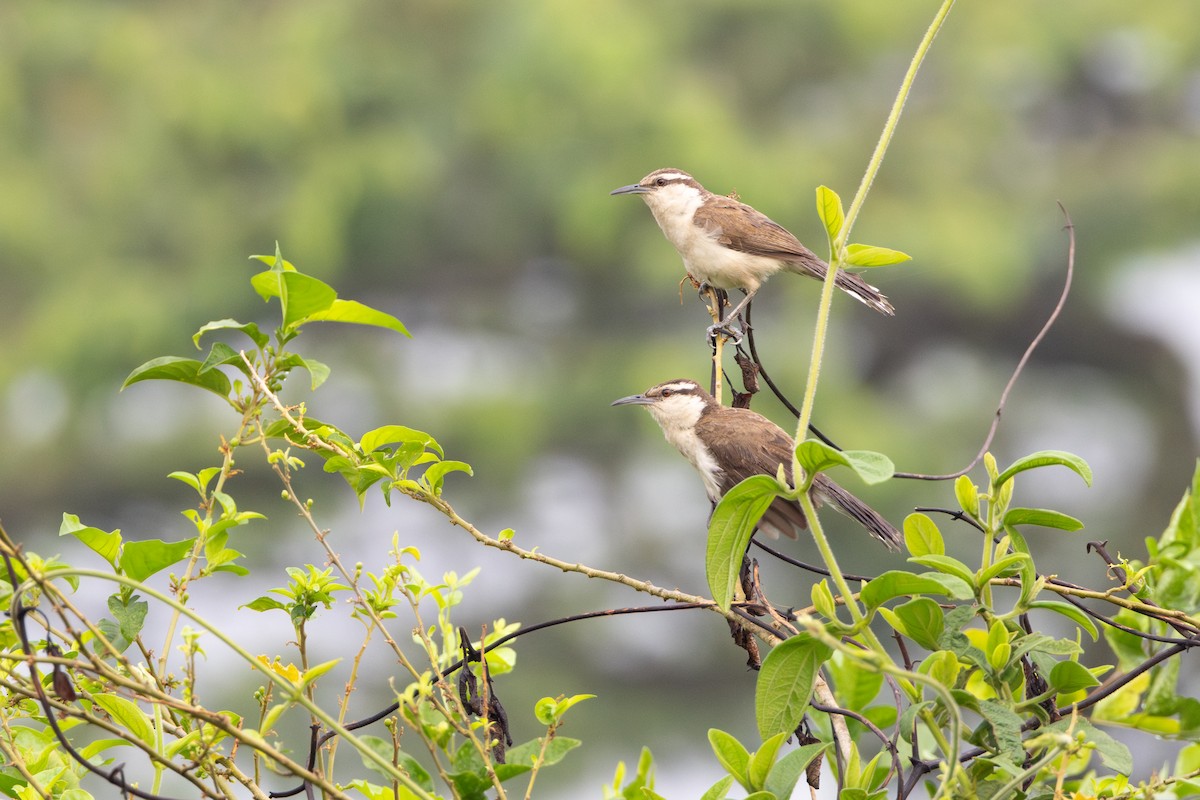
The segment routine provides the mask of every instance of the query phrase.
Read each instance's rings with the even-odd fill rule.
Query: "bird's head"
[[[714,402],[712,397],[695,381],[684,379],[677,379],[658,384],[640,394],[633,395],[616,400],[610,405],[644,405],[662,428],[693,428],[707,406]]]
[[[680,170],[669,168],[663,168],[650,173],[637,183],[615,189],[610,194],[614,195],[627,194],[640,195],[656,215],[665,212],[674,212],[695,211],[702,201],[706,193],[703,187],[689,174]]]

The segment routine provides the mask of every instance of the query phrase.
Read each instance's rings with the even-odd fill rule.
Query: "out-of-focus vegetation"
[[[140,385],[118,396],[120,381],[147,356],[173,350],[218,308],[252,319],[263,307],[217,294],[253,270],[244,253],[272,251],[275,239],[310,271],[402,318],[415,337],[400,343],[330,330],[313,356],[342,363],[356,350],[384,351],[393,368],[359,372],[322,399],[368,430],[388,411],[430,431],[476,467],[469,503],[482,517],[570,553],[685,583],[698,575],[705,505],[699,487],[646,419],[609,412],[608,401],[672,376],[705,377],[704,313],[688,292],[677,305],[678,260],[640,203],[607,192],[663,165],[688,169],[716,192],[734,191],[814,245],[821,242],[812,189],[821,182],[851,195],[910,53],[932,10],[913,3],[578,3],[558,0],[482,4],[439,0],[393,4],[295,2],[258,4],[8,3],[0,7],[0,408],[5,424],[1,514],[15,537],[33,542],[56,531],[64,509],[139,537],[179,524],[165,472],[210,463],[216,442],[177,425],[165,407],[211,418],[212,400]],[[1086,536],[1133,543],[1146,533],[1134,521],[1166,521],[1197,451],[1200,177],[1200,27],[1188,3],[1137,7],[1111,2],[960,4],[934,48],[855,234],[912,253],[913,263],[872,276],[899,308],[888,321],[840,297],[816,423],[844,446],[924,455],[899,469],[944,472],[973,455],[1005,377],[1057,297],[1066,258],[1059,199],[1078,225],[1078,276],[1068,310],[1012,397],[996,450],[1005,457],[1051,446],[1082,454],[1096,471],[1096,489],[1054,484],[1056,506],[1108,524]],[[781,275],[755,301],[760,350],[775,378],[798,394],[805,372],[816,285]],[[914,505],[948,503],[950,488],[892,482],[871,501],[897,518]],[[400,526],[446,540],[453,532],[369,506],[358,548]],[[579,667],[617,674],[666,658],[655,646],[610,664],[577,642]],[[257,504],[276,528],[259,557],[291,538],[287,511]],[[726,648],[719,636],[673,628],[678,646]],[[549,602],[544,589],[520,587],[502,602]],[[1080,543],[1060,540],[1062,569],[1078,568]],[[755,407],[783,423],[786,412],[765,396]],[[704,685],[700,667],[678,680]]]

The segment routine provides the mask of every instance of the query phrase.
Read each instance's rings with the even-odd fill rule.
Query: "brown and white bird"
[[[680,254],[688,274],[702,283],[718,289],[741,289],[747,296],[728,314],[727,319],[735,319],[769,277],[783,270],[824,281],[829,266],[787,230],[750,206],[730,197],[717,195],[707,190],[689,174],[677,169],[666,168],[653,171],[638,183],[614,189],[611,194],[639,194],[649,207],[665,236]],[[839,288],[877,311],[889,315],[894,314],[894,307],[883,294],[856,274],[839,270],[834,281]]]
[[[694,380],[678,379],[658,384],[645,392],[615,400],[612,405],[644,405],[662,429],[666,438],[699,472],[710,500],[715,503],[734,486],[751,475],[764,474],[775,476],[781,463],[790,482],[792,478],[793,439],[777,425],[752,410],[722,406]],[[840,512],[852,518],[891,549],[899,549],[901,534],[877,512],[820,472],[813,481],[811,495],[815,503],[827,502]],[[807,528],[807,521],[799,502],[778,498],[770,505],[757,528],[771,536],[785,535],[796,539],[797,531]]]

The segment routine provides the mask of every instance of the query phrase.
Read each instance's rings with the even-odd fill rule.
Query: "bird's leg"
[[[722,395],[721,385],[722,371],[722,354],[725,337],[714,332],[721,324],[725,299],[724,292],[704,283],[701,287],[701,292],[706,304],[715,323],[709,329],[709,339],[713,350],[710,386],[710,392],[720,403]]]
[[[732,311],[724,317],[724,322],[714,314],[714,325],[708,329],[709,338],[713,338],[719,335],[732,340],[736,346],[740,342],[744,334],[744,328],[733,327],[734,321],[739,319],[742,311],[749,303],[755,295],[755,291],[750,291]]]

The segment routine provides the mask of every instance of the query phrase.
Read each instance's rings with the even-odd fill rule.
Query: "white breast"
[[[720,289],[743,289],[749,292],[755,292],[765,279],[781,269],[782,265],[778,260],[744,253],[729,248],[716,241],[723,234],[720,228],[703,229],[695,225],[694,216],[704,199],[693,187],[685,185],[672,185],[660,189],[652,195],[644,195],[646,201],[665,236],[682,256],[687,272],[698,280]]]
[[[679,451],[695,468],[701,476],[708,498],[715,502],[721,497],[720,480],[722,472],[712,454],[695,433],[695,425],[703,409],[703,404],[696,398],[677,397],[647,408],[660,426],[667,441]]]

